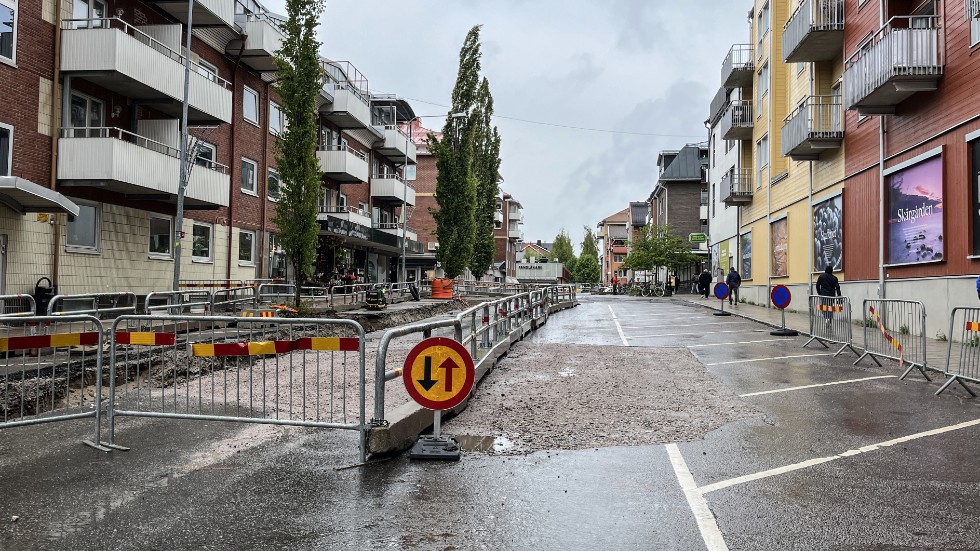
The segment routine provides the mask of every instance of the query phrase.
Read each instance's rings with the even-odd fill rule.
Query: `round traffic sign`
[[[725,300],[729,297],[730,293],[730,289],[726,283],[720,282],[715,285],[714,290],[714,295],[720,300]]]
[[[453,339],[436,337],[423,340],[411,350],[405,362],[403,370],[403,381],[410,396],[423,407],[434,410],[442,410],[451,409],[466,399],[473,387],[475,379],[475,366],[467,349]]]
[[[791,302],[791,293],[788,287],[784,285],[777,285],[772,288],[771,297],[772,304],[779,309],[784,309],[788,307]]]

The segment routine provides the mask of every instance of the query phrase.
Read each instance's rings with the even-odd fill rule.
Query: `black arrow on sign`
[[[424,378],[416,381],[428,392],[438,381],[432,379],[432,358],[429,356],[424,356]]]

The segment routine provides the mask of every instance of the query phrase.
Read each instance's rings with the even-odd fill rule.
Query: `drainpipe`
[[[814,170],[813,165],[815,161],[808,161],[809,201],[808,225],[809,229],[809,255],[808,294],[813,294],[813,274],[816,270],[814,259],[815,249],[813,236],[814,228],[813,213],[812,209],[813,205],[813,174]],[[808,68],[809,70],[809,85],[811,101],[815,94],[815,75],[816,63],[810,63]],[[807,116],[811,115],[812,105],[808,108]],[[822,113],[819,120],[823,120]]]
[[[229,193],[228,220],[229,224],[228,241],[228,255],[229,259],[226,265],[226,279],[231,279],[231,253],[233,241],[231,227],[233,216],[235,199],[234,170],[236,155],[236,138],[238,126],[241,113],[236,111],[237,100],[235,99],[237,78],[248,36],[244,34],[241,37],[241,45],[233,68],[231,81],[232,85],[233,101],[233,107],[231,127],[231,159],[229,165],[229,171],[231,182]]]
[[[886,115],[881,115],[879,119],[879,239],[879,276],[878,299],[886,299],[885,284],[886,274],[884,265],[885,259],[884,246],[885,248],[885,223],[886,219],[885,210],[885,179],[884,175],[885,165],[885,135]],[[885,0],[879,0],[880,27],[882,27],[886,24]]]
[[[259,240],[264,242],[264,236],[267,234],[267,230],[268,188],[269,161],[268,146],[269,137],[270,133],[268,129],[263,129],[263,158],[265,170],[263,174],[266,178],[266,192],[264,195],[260,193],[260,234],[263,238]],[[265,96],[267,99],[267,120],[271,103],[271,83],[266,83],[265,88]],[[264,263],[264,253],[258,263],[259,270],[258,274],[263,273]],[[229,236],[231,233],[231,220],[229,220]],[[229,253],[229,272],[232,260]],[[259,191],[258,181],[258,174],[257,179],[256,191]],[[297,282],[298,287],[302,282]],[[256,247],[253,239],[253,247]],[[258,251],[252,253],[257,255]]]
[[[772,212],[771,190],[772,176],[774,164],[774,158],[772,154],[772,145],[774,141],[773,130],[773,102],[774,92],[772,84],[773,80],[773,70],[774,66],[772,53],[774,38],[772,30],[772,17],[775,5],[770,3],[770,32],[768,52],[769,71],[768,94],[768,121],[767,138],[768,155],[767,194],[767,223],[769,230],[769,244],[770,252],[767,256],[767,295],[771,296],[772,286],[772,230],[770,221]],[[767,308],[773,308],[771,301],[766,301]],[[787,244],[787,260],[788,258],[788,242]]]
[[[52,102],[51,125],[52,129],[51,146],[50,179],[49,186],[52,190],[56,190],[57,178],[58,144],[60,133],[59,115],[65,113],[64,108],[60,114],[57,105],[61,97],[59,93],[60,67],[60,54],[62,35],[62,8],[59,3],[56,10],[55,22],[54,67],[52,86]],[[57,286],[59,279],[59,258],[61,223],[61,214],[54,214],[53,220],[52,271],[51,278],[53,286]]]

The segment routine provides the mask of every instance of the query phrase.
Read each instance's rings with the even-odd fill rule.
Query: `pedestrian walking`
[[[617,287],[618,283],[618,279],[616,275],[613,275],[612,280],[612,289],[613,295],[617,295],[618,293],[618,289]]]
[[[978,296],[978,299],[980,299],[980,277],[979,275],[976,281],[976,284]]]
[[[730,289],[729,300],[730,304],[738,304],[738,292],[741,282],[741,278],[735,268],[731,266],[726,279],[726,283]]]
[[[818,277],[816,284],[816,288],[818,295],[826,297],[836,297],[841,296],[841,291],[838,278],[833,275],[833,270],[831,265],[827,265],[823,274]],[[832,312],[828,310],[824,310],[824,315],[827,325],[830,325],[832,318]]]
[[[706,267],[697,278],[699,294],[707,299],[709,294],[709,289],[712,278],[711,274]]]

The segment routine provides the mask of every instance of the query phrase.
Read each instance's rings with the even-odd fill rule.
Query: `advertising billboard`
[[[835,272],[843,269],[843,230],[842,197],[839,195],[816,204],[813,208],[813,246],[814,258],[813,267],[815,271],[822,272],[829,265]]]
[[[741,244],[740,250],[741,252],[741,279],[752,279],[752,233],[747,233],[740,236]]]
[[[771,235],[771,248],[772,264],[771,275],[775,277],[779,277],[788,275],[787,253],[788,247],[788,234],[787,217],[771,223],[770,231]]]
[[[928,160],[889,175],[887,180],[888,213],[887,220],[888,242],[888,264],[906,264],[939,261],[944,259],[944,241],[942,156],[937,156]]]

